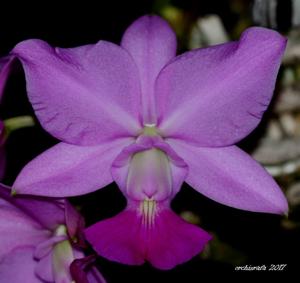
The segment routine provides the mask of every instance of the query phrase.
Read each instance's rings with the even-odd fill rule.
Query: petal
[[[111,43],[102,41],[94,45],[90,45],[69,49],[53,48],[41,40],[29,40],[19,43],[11,52],[21,60],[25,72],[28,95],[37,116],[42,125],[47,131],[60,140],[74,144],[93,145],[118,137],[130,136],[135,134],[139,128],[140,90],[137,71],[133,61],[125,50]]]
[[[98,146],[83,147],[64,143],[60,143],[49,149],[25,166],[17,178],[13,186],[14,190],[18,193],[59,197],[74,196],[91,192],[101,188],[112,182],[110,171],[110,167],[115,157],[131,140],[126,138]]]
[[[38,223],[43,227],[49,230],[53,230],[59,225],[65,223],[64,209],[59,202],[54,199],[50,199],[39,197],[27,196],[23,195],[13,196],[11,194],[11,189],[2,185],[0,187],[0,197],[4,199],[12,205],[17,209],[18,209],[25,215]]]
[[[58,236],[53,236],[37,245],[34,252],[34,258],[36,259],[40,259],[50,254],[52,250],[54,245],[67,239],[67,236],[65,235],[60,235]]]
[[[113,217],[102,221],[101,221],[85,229],[85,236],[87,240],[92,246],[98,254],[110,260],[125,264],[136,265],[140,265],[144,263],[145,257],[144,259],[145,252],[144,241],[142,237],[142,233],[140,231],[141,219],[134,210],[126,210]]]
[[[188,223],[170,210],[166,209],[157,218],[157,226],[151,231],[152,233],[149,242],[147,258],[148,260],[154,267],[165,270],[173,268],[177,265],[188,261],[202,251],[207,243],[212,237],[205,231],[195,225]]]
[[[54,280],[52,262],[52,252],[50,252],[50,253],[41,259],[36,263],[35,273],[44,283],[44,281],[49,282],[55,282]]]
[[[161,70],[176,54],[176,36],[175,34],[166,21],[159,17],[154,15],[147,15],[138,19],[128,28],[123,36],[121,44],[130,54],[134,60],[138,68],[141,84],[143,112],[143,122],[146,124],[151,124],[156,122],[154,96],[154,83],[157,76]]]
[[[161,139],[154,137],[144,136],[134,143],[123,149],[123,151],[117,156],[112,165],[111,169],[111,173],[114,180],[118,185],[125,196],[137,200],[154,197],[153,198],[160,201],[174,196],[179,190],[187,174],[188,168],[187,164],[180,158],[172,148]]]
[[[0,274],[1,282],[8,282],[15,283],[19,282],[26,283],[43,283],[35,274],[34,270],[36,266],[37,262],[33,258],[33,249],[29,247],[20,248],[16,249],[6,256],[0,263]]]
[[[0,180],[2,180],[4,176],[5,172],[6,164],[6,157],[4,145],[1,145],[1,140],[0,142]]]
[[[247,154],[235,146],[220,148],[205,148],[195,147],[179,141],[173,140],[168,141],[189,166],[189,174],[186,180],[193,188],[206,196],[216,201],[229,206],[249,211],[282,214],[287,212],[288,208],[287,201],[281,190],[270,175],[266,171],[265,169]]]
[[[68,235],[72,240],[76,240],[77,245],[79,240],[80,243],[81,239],[83,241],[85,240],[78,238],[83,230],[85,223],[84,219],[75,208],[71,205],[69,201],[65,200],[65,217]]]
[[[234,144],[250,133],[258,124],[272,97],[279,66],[286,44],[286,39],[274,31],[263,28],[250,28],[244,32],[238,42],[233,42],[188,52],[178,57],[161,72],[158,78],[156,88],[156,95],[158,111],[159,126],[165,137],[178,138],[186,140],[201,146],[224,146]]]
[[[102,275],[98,270],[96,267],[92,267],[88,269],[87,274],[87,278],[89,283],[106,283],[106,281],[104,277]]]
[[[0,103],[4,92],[4,90],[7,80],[12,68],[12,64],[15,58],[13,57],[15,56],[8,56],[0,58]]]
[[[70,267],[71,274],[74,281],[82,283],[106,283],[106,281],[102,275],[97,269],[96,267],[92,265],[96,258],[93,254],[90,256],[78,259],[75,259],[72,263]]]
[[[131,265],[138,265],[143,264],[146,259],[155,267],[161,269],[171,269],[177,265],[189,260],[196,255],[201,252],[205,245],[212,237],[203,230],[196,226],[186,222],[174,213],[168,209],[162,209],[157,215],[153,227],[147,229],[143,223],[141,215],[134,210],[127,210],[114,217],[97,223],[86,229],[85,234],[87,239],[92,245],[99,255],[103,256],[113,261]]]
[[[49,235],[49,231],[43,229],[43,227],[37,222],[12,203],[3,198],[3,190],[6,189],[1,186],[0,191],[0,213],[1,217],[0,226],[1,235],[0,248],[0,260],[5,255],[13,250],[14,248],[22,246],[31,246],[33,247],[47,239]]]

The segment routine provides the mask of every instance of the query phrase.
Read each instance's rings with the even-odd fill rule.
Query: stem
[[[32,116],[24,115],[25,116],[20,116],[11,118],[4,120],[6,135],[7,136],[12,132],[19,129],[27,127],[31,127],[35,125],[35,124],[34,120]]]

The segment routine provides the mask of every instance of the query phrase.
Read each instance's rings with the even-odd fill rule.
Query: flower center
[[[143,200],[154,200],[159,201],[168,198],[172,191],[172,183],[171,172],[168,158],[166,154],[162,151],[155,148],[151,148],[134,154],[130,163],[127,180],[127,194],[134,199],[142,201]],[[149,207],[151,207],[151,201]]]
[[[71,280],[69,272],[69,267],[73,260],[74,260],[74,256],[72,247],[70,242],[68,238],[65,238],[67,239],[57,243],[56,243],[54,247],[53,246],[52,261],[52,265],[54,273],[55,282],[71,282]],[[65,225],[59,225],[55,231],[55,236],[67,236],[67,229]]]
[[[142,134],[146,136],[154,136],[159,135],[158,130],[156,127],[156,124],[145,124],[143,129]]]
[[[146,228],[150,228],[154,226],[154,222],[157,210],[157,204],[155,200],[151,199],[146,199],[143,201],[141,201],[140,206],[140,211],[142,215],[142,224],[146,226]]]

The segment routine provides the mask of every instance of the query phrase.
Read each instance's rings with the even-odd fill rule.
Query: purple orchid
[[[234,145],[250,133],[258,124],[271,99],[280,63],[286,44],[286,39],[276,32],[263,28],[249,28],[242,35],[239,41],[191,51],[176,57],[176,36],[167,23],[157,16],[144,16],[133,23],[125,32],[120,46],[104,41],[91,45],[68,49],[54,48],[40,40],[27,40],[19,43],[10,54],[20,60],[25,71],[28,95],[38,118],[44,128],[61,142],[32,161],[23,169],[13,185],[14,190],[19,193],[62,197],[85,194],[103,187],[114,181],[118,184],[128,201],[126,210],[113,218],[98,223],[88,228],[85,233],[88,240],[99,254],[112,260],[127,264],[142,264],[146,259],[157,268],[168,269],[189,259],[201,251],[211,236],[204,231],[184,221],[170,210],[170,202],[185,181],[198,191],[211,199],[232,207],[251,211],[281,214],[287,211],[287,202],[278,185],[258,163]]]
[[[83,220],[67,201],[47,200],[40,197],[11,196],[11,190],[7,187],[0,185],[0,213],[1,217],[0,222],[0,274],[1,282],[10,282],[39,283],[43,282],[64,283],[70,283],[78,273],[83,277],[83,272],[78,268],[73,271],[74,277],[71,278],[70,266],[72,266],[72,262],[85,260],[81,250],[72,246],[72,242],[76,236],[83,223]],[[91,267],[85,276],[85,280],[75,281],[79,283],[105,283],[104,279],[96,269]]]

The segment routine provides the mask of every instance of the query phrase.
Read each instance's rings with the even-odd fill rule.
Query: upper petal
[[[270,175],[266,171],[265,169],[247,154],[235,146],[231,146],[222,148],[205,148],[195,147],[179,141],[173,140],[168,141],[189,166],[189,172],[186,181],[189,184],[196,190],[208,197],[223,204],[237,208],[257,212],[265,212],[269,213],[282,214],[287,212],[288,208],[287,200],[281,190]]]
[[[121,44],[131,55],[135,62],[138,68],[141,84],[143,113],[143,122],[146,124],[151,124],[156,122],[154,95],[154,83],[157,76],[161,69],[176,55],[176,36],[175,34],[166,21],[159,17],[154,15],[146,15],[135,21],[126,31],[123,36]]]
[[[178,57],[161,72],[157,80],[155,96],[157,103],[159,126],[165,136],[188,140],[201,146],[224,146],[234,144],[250,133],[258,124],[272,97],[279,66],[286,44],[286,39],[276,32],[263,28],[249,28],[242,35],[238,42],[233,42],[188,52]]]
[[[132,141],[126,138],[109,143],[104,144],[100,146],[77,146],[64,143],[60,143],[51,148],[40,155],[26,165],[18,176],[13,186],[14,189],[17,193],[60,197],[72,196],[89,193],[105,186],[112,182],[112,178],[110,172],[111,165],[114,159],[123,148]]]
[[[71,49],[54,48],[40,40],[27,40],[20,43],[11,52],[20,59],[25,71],[26,82],[28,95],[38,118],[45,129],[58,139],[75,144],[94,145],[113,138],[134,135],[139,128],[140,92],[137,69],[130,55],[120,47],[109,42],[101,41],[94,45],[88,45]]]

